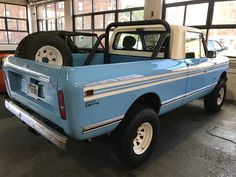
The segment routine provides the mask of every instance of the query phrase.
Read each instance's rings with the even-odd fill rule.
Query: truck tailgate
[[[62,67],[60,66],[50,65],[36,62],[31,60],[27,60],[15,57],[9,57],[4,64],[4,70],[6,77],[9,96],[13,99],[28,107],[49,120],[57,124],[59,123],[60,119],[59,120],[60,114],[58,106],[57,87],[57,83]]]

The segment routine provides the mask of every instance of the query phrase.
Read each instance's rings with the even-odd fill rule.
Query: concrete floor
[[[27,132],[27,127],[6,111],[3,107],[3,95],[0,95],[0,176],[3,177],[62,177],[66,176],[71,177],[77,176],[84,177],[116,177],[120,176],[129,177],[156,177],[160,176],[171,177],[205,177],[225,176],[230,177],[236,176],[236,144],[226,140],[209,135],[207,131],[212,125],[228,123],[235,126],[236,120],[236,105],[225,104],[221,112],[214,115],[207,115],[204,111],[202,101],[197,101],[169,113],[160,118],[161,126],[161,136],[154,152],[148,161],[142,166],[137,169],[133,170],[124,169],[113,157],[111,148],[108,141],[101,138],[92,142],[91,144],[87,145],[82,142],[69,142],[69,152],[62,152],[39,136],[35,136]]]

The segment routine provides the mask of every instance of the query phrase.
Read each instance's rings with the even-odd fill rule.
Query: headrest
[[[123,41],[123,47],[125,48],[129,48],[127,49],[133,48],[133,47],[136,43],[136,39],[132,36],[126,36]]]

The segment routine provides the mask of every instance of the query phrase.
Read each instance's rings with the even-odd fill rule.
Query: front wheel
[[[208,95],[204,98],[204,105],[206,112],[213,113],[220,111],[223,105],[225,99],[227,87],[226,85],[226,81],[225,80],[221,80],[217,85],[213,91]]]
[[[122,164],[125,166],[133,168],[138,166],[145,162],[152,152],[154,148],[156,143],[159,130],[159,123],[157,114],[153,109],[146,107],[141,107],[137,110],[136,108],[135,112],[136,112],[132,117],[128,117],[129,121],[126,121],[124,126],[122,128],[122,132],[118,135],[119,137],[117,138],[118,144],[117,149],[118,153],[118,157]]]

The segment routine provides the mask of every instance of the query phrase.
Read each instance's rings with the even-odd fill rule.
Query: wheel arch
[[[146,93],[138,97],[131,105],[125,115],[125,117],[129,117],[128,115],[133,112],[134,109],[139,105],[147,106],[155,110],[158,115],[160,110],[161,105],[161,101],[159,95],[157,95],[157,94],[153,92],[148,92],[150,93]]]
[[[159,95],[153,92],[148,92],[138,97],[130,106],[126,112],[123,119],[113,131],[113,136],[117,136],[122,134],[122,131],[127,124],[132,120],[133,116],[136,112],[135,110],[137,109],[141,109],[146,107],[147,106],[153,109],[157,114],[158,116],[160,109],[161,105],[161,101]]]
[[[223,73],[222,71],[222,75],[221,73],[219,80],[217,81],[220,82],[220,80],[225,79],[223,80],[227,81],[227,74],[225,70]]]

